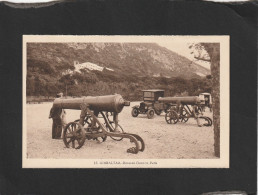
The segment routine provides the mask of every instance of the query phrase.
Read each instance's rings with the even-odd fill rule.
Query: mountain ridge
[[[52,95],[59,91],[63,92],[67,91],[67,95],[75,96],[90,95],[102,95],[118,93],[132,100],[140,99],[141,89],[161,88],[167,91],[168,95],[179,94],[186,94],[195,95],[201,92],[210,91],[210,82],[205,76],[210,74],[210,71],[203,67],[192,62],[188,59],[177,54],[155,43],[27,43],[27,68],[26,91],[27,95]],[[198,73],[204,76],[202,78]]]
[[[116,70],[118,74],[122,70],[134,73],[139,76],[148,75],[150,76],[161,75],[169,77],[178,76],[183,76],[187,78],[195,77],[196,75],[201,74],[204,76],[210,74],[209,70],[193,62],[186,58],[155,43],[42,43],[38,44],[30,43],[28,46],[28,60],[34,59],[35,60],[39,60],[45,62],[54,67],[58,67],[60,63],[66,64],[67,68],[73,69],[74,60],[80,63],[88,62]],[[37,52],[41,50],[41,55]],[[61,65],[61,69],[66,67]]]

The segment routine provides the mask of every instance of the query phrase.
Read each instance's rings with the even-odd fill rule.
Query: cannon
[[[190,119],[188,118],[193,118],[197,120],[197,122],[198,126],[211,126],[212,124],[212,119],[208,117],[203,115],[200,103],[201,103],[200,98],[195,96],[186,96],[184,97],[160,97],[158,100],[159,102],[167,104],[170,104],[170,108],[165,115],[165,119],[168,124],[175,124],[178,122],[186,122]],[[205,121],[202,125],[200,124],[200,120]]]
[[[161,97],[157,100],[160,102],[172,104],[177,104],[178,102],[184,105],[194,105],[199,103],[200,101],[200,99],[196,96],[186,96],[184,97]]]
[[[118,123],[118,114],[122,111],[124,106],[130,106],[130,102],[123,99],[121,95],[115,94],[116,95],[96,96],[95,97],[91,96],[78,98],[71,98],[67,99],[63,98],[56,98],[53,103],[51,110],[51,118],[53,118],[54,113],[60,113],[60,110],[65,109],[81,110],[80,119],[74,121],[67,124],[64,129],[63,134],[63,141],[66,147],[70,147],[77,149],[81,148],[86,140],[96,140],[99,142],[104,142],[108,136],[117,141],[121,141],[124,137],[128,139],[135,144],[135,147],[128,148],[127,152],[136,154],[140,151],[144,151],[145,145],[143,139],[139,135],[130,133],[125,133],[122,128]],[[53,125],[53,127],[57,127],[57,125]]]

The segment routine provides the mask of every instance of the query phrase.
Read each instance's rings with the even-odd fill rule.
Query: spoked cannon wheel
[[[181,122],[182,122],[186,123],[188,120],[189,119],[187,115],[188,115],[185,109],[184,110],[183,108],[182,113],[180,117],[181,117]]]
[[[72,148],[78,149],[82,147],[84,143],[86,138],[85,133],[85,131],[82,125],[76,122],[71,122],[67,124],[64,130],[63,139],[65,145],[68,149],[71,145]]]
[[[165,119],[168,124],[173,124],[171,123],[176,124],[178,121],[178,117],[177,113],[173,110],[171,110],[167,112],[165,116]]]

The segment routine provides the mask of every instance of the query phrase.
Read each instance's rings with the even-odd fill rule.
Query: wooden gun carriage
[[[165,116],[165,119],[168,124],[175,124],[178,122],[186,122],[190,119],[188,118],[193,118],[197,120],[198,126],[202,126],[203,125],[199,124],[199,120],[203,120],[205,121],[204,126],[211,126],[212,124],[212,119],[206,116],[203,116],[200,106],[200,101],[199,97],[193,96],[187,96],[185,97],[161,97],[157,100],[162,103],[166,104],[170,104],[170,108],[167,112]]]
[[[81,110],[80,119],[69,123],[65,126],[63,134],[63,141],[66,147],[71,147],[77,149],[82,147],[86,139],[88,140],[92,139],[101,142],[105,141],[108,136],[115,140],[119,141],[124,138],[128,139],[135,144],[135,147],[128,148],[127,152],[136,154],[140,151],[144,151],[145,145],[143,139],[138,135],[129,133],[125,133],[122,128],[118,123],[118,115],[122,110],[124,106],[129,106],[130,102],[123,99],[121,95],[115,94],[117,95],[112,95],[91,97],[91,96],[79,98],[72,98],[68,99],[60,98],[55,99],[53,104],[52,111],[63,109],[68,109]]]

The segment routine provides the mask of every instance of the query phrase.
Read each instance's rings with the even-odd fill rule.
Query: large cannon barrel
[[[100,111],[104,111],[120,113],[122,110],[124,106],[129,106],[130,102],[123,99],[121,95],[117,94],[116,95],[96,96],[90,96],[78,98],[67,98],[69,99],[61,98],[56,98],[53,103],[53,107],[55,108],[70,109],[80,110],[82,104],[87,104],[91,110]]]
[[[185,104],[194,105],[200,103],[200,98],[196,96],[185,96],[183,97],[159,97],[158,101],[163,103],[178,104],[176,103]]]

